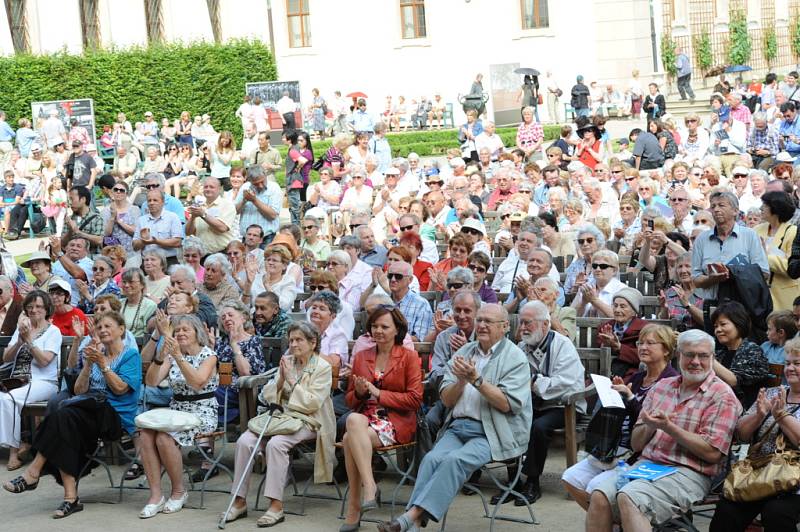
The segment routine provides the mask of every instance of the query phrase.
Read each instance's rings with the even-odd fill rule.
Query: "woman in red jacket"
[[[638,317],[643,296],[638,290],[626,286],[615,293],[613,299],[613,319],[599,327],[599,339],[601,346],[611,347],[612,357],[611,375],[627,378],[639,370],[638,348],[637,344],[640,332],[648,323],[644,320]]]
[[[367,323],[367,329],[376,343],[375,347],[354,354],[346,399],[348,405],[352,410],[346,421],[346,432],[343,439],[346,467],[349,485],[348,506],[344,524],[339,530],[345,532],[357,530],[363,513],[378,507],[380,494],[372,474],[372,449],[380,447],[408,443],[414,440],[416,425],[416,413],[422,401],[421,364],[417,353],[402,346],[408,327],[406,320],[395,306],[381,305],[370,314]]]

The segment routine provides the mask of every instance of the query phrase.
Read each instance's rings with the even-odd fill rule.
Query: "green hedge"
[[[89,98],[94,100],[98,136],[103,124],[112,124],[118,112],[123,111],[132,123],[143,120],[144,111],[152,111],[159,122],[163,116],[175,120],[184,109],[194,115],[206,113],[212,115],[212,123],[217,131],[230,130],[239,140],[242,136],[241,123],[233,114],[241,103],[246,82],[267,81],[278,79],[275,63],[267,44],[256,41],[239,40],[223,45],[203,43],[187,45],[172,44],[122,50],[101,50],[78,55],[62,53],[48,56],[18,55],[0,58],[3,85],[0,97],[0,107],[6,111],[10,123],[15,124],[20,117],[31,117],[30,102],[37,101]]]

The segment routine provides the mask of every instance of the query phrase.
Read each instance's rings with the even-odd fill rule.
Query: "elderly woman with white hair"
[[[203,284],[198,288],[199,292],[203,293],[209,297],[214,303],[215,307],[219,308],[223,301],[232,300],[240,300],[241,294],[238,288],[231,280],[231,273],[232,271],[230,263],[225,255],[221,253],[216,253],[206,258],[205,265],[205,274]]]
[[[351,180],[342,198],[340,205],[340,210],[347,212],[354,213],[360,211],[369,210],[372,204],[373,187],[366,185],[367,172],[362,167],[357,167],[351,171]],[[374,158],[373,153],[368,156]]]
[[[358,309],[361,295],[365,288],[361,280],[352,275],[353,265],[351,255],[343,250],[336,250],[331,253],[328,259],[327,269],[336,277],[339,287],[338,294],[341,300],[350,304],[353,309]]]
[[[577,336],[576,315],[575,309],[569,306],[565,306],[559,305],[558,300],[561,294],[559,285],[552,279],[547,276],[536,279],[531,289],[536,300],[540,301],[548,308],[550,315],[551,329],[575,341]]]
[[[564,209],[567,198],[566,192],[563,187],[556,186],[550,188],[547,193],[548,208],[550,213],[556,218],[559,231],[564,231],[569,229],[570,223],[565,214]]]
[[[662,210],[666,209],[668,207],[665,199],[659,195],[660,191],[659,182],[648,177],[644,177],[639,179],[638,191],[641,207],[645,208],[650,206],[654,206]]]
[[[195,273],[196,283],[202,283],[204,279],[205,269],[201,263],[202,258],[208,253],[206,246],[198,237],[192,235],[186,237],[183,241],[183,263],[191,267]]]
[[[565,294],[575,293],[579,285],[589,281],[593,280],[593,271],[591,267],[591,261],[594,253],[605,247],[605,237],[601,231],[595,226],[591,224],[580,226],[575,232],[576,238],[576,248],[577,254],[571,264],[567,267],[565,272],[564,289]]]
[[[94,258],[94,263],[92,267],[93,276],[89,283],[80,279],[76,279],[76,286],[80,294],[80,299],[78,303],[78,308],[88,315],[94,313],[95,300],[99,297],[107,294],[119,297],[121,293],[120,289],[114,281],[112,277],[115,267],[114,263],[110,258],[101,255]]]
[[[592,279],[579,275],[574,284],[577,288],[576,295],[571,305],[575,309],[578,316],[583,317],[610,317],[614,316],[613,298],[616,293],[626,286],[618,279],[619,263],[618,255],[612,251],[603,249],[594,253],[591,259]]]
[[[382,187],[385,181],[382,168],[381,167],[381,160],[375,153],[371,153],[366,156],[364,161],[365,183],[372,187]],[[391,158],[390,153],[389,155],[389,161],[387,161],[387,169]]]
[[[142,268],[146,274],[145,289],[145,295],[157,303],[162,300],[166,290],[170,285],[170,279],[167,273],[167,257],[161,249],[154,248],[142,252]]]
[[[327,212],[338,209],[342,192],[342,188],[338,182],[332,179],[333,173],[331,167],[324,167],[319,170],[319,175],[320,181],[309,188],[309,202],[314,205],[323,209]]]

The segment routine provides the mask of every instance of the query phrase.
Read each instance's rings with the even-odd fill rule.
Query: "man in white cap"
[[[491,257],[491,251],[488,244],[485,239],[486,235],[486,231],[485,226],[482,222],[475,218],[470,217],[464,220],[461,225],[459,232],[467,237],[473,245],[473,251],[482,251]]]

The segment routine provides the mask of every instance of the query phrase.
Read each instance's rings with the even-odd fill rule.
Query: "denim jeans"
[[[688,75],[677,77],[677,87],[679,91],[681,100],[687,99],[687,93],[689,98],[693,100],[695,99],[695,95],[691,86],[691,74],[686,74]]]

